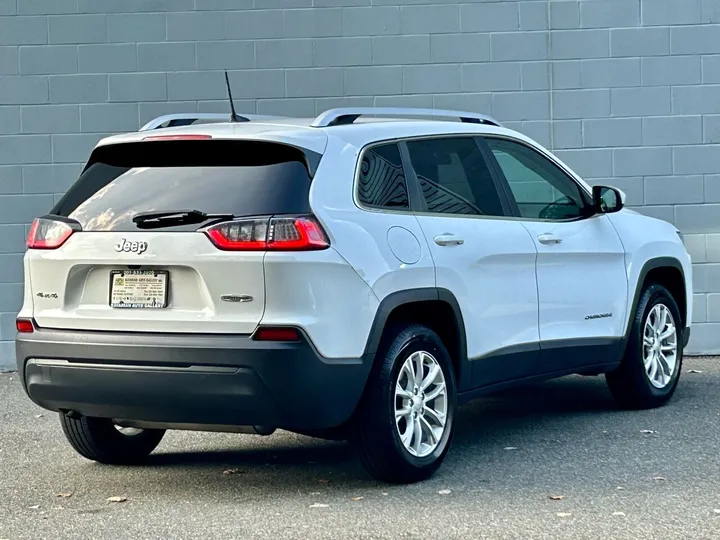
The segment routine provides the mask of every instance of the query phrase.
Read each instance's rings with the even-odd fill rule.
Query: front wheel
[[[607,383],[616,401],[623,407],[631,409],[647,409],[661,406],[671,398],[677,386],[681,371],[683,354],[682,345],[682,321],[679,309],[675,300],[669,291],[660,285],[651,285],[643,293],[638,303],[624,357],[618,369],[606,375]]]
[[[65,436],[77,453],[90,460],[106,464],[136,464],[142,462],[157,447],[164,435],[165,430],[126,428],[119,427],[110,419],[85,417],[73,418],[61,413],[60,420]]]
[[[456,390],[454,372],[449,353],[438,336],[429,328],[414,324],[395,328],[389,331],[379,352],[378,363],[373,371],[358,411],[354,435],[364,467],[378,480],[395,483],[411,483],[430,478],[439,467],[448,451],[451,439],[456,403]]]

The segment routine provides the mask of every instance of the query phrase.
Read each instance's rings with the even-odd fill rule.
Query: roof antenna
[[[241,122],[245,122],[250,120],[247,118],[238,116],[235,110],[228,74],[227,70],[225,70],[225,77],[228,95],[230,103],[230,112],[231,110],[230,118],[230,122],[234,123]]]

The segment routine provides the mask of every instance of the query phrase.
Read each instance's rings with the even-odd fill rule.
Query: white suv
[[[380,480],[408,483],[430,477],[449,450],[456,408],[465,401],[510,386],[571,374],[604,375],[620,406],[645,409],[666,403],[677,386],[692,313],[691,260],[675,227],[623,208],[624,195],[613,187],[590,187],[545,148],[483,115],[463,112],[409,109],[334,109],[314,119],[242,118],[221,122],[213,115],[175,115],[154,120],[139,132],[100,141],[80,177],[49,214],[33,222],[26,255],[24,305],[18,319],[17,363],[26,391],[36,404],[59,413],[69,443],[84,457],[104,463],[136,463],[149,455],[169,428],[268,434],[279,428],[310,435],[353,440],[367,469]]]

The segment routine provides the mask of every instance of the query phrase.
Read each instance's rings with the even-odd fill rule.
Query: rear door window
[[[487,163],[475,140],[470,137],[455,137],[406,141],[407,147],[413,167],[429,212],[445,214],[488,216],[503,216],[505,213],[500,196]]]
[[[319,155],[277,143],[239,141],[154,141],[111,145],[96,149],[81,176],[54,208],[51,213],[77,220],[85,231],[136,231],[139,227],[131,220],[138,212],[196,210],[211,214],[230,214],[244,216],[310,213],[309,192],[311,181],[307,163],[319,160]],[[196,230],[200,225],[196,223],[164,228],[173,231]]]

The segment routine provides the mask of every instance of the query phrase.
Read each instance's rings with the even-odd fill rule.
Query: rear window
[[[309,213],[310,168],[319,161],[320,155],[282,144],[262,142],[197,140],[193,141],[159,141],[119,144],[97,148],[80,177],[53,209],[51,213],[77,220],[85,231],[137,231],[138,227],[131,219],[140,212],[160,211],[198,210],[210,214],[231,214],[245,216]],[[195,230],[201,226],[196,223],[163,228],[172,231]]]

